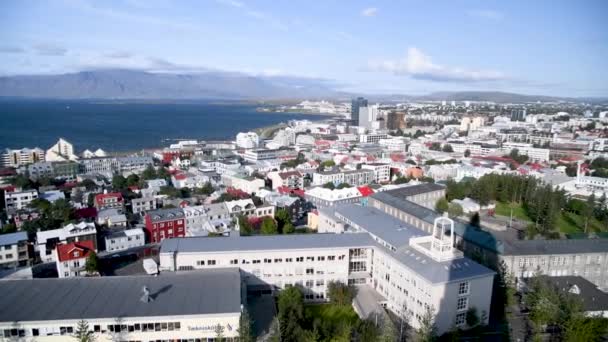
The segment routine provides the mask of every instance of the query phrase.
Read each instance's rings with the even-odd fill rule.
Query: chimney
[[[142,296],[140,297],[140,301],[142,301],[144,303],[148,303],[153,301],[153,299],[150,295],[149,289],[144,285],[142,289]]]

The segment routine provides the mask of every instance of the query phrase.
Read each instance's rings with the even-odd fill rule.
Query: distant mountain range
[[[239,73],[216,71],[188,74],[153,73],[135,70],[117,69],[113,70],[97,70],[55,75],[9,76],[0,78],[0,97],[67,99],[141,100],[207,100],[212,99],[229,100],[312,99],[339,99],[344,100],[357,95],[336,90],[336,84],[326,80],[297,77],[275,76],[255,76]],[[465,92],[438,92],[422,96],[394,95],[378,95],[369,97],[376,100],[401,101],[411,100],[426,101],[488,101],[500,103],[517,103],[541,101],[606,101],[606,99],[578,99],[496,92],[463,91]]]

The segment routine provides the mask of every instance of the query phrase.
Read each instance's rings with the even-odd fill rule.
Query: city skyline
[[[588,1],[585,5],[563,2],[508,3],[465,1],[432,4],[373,1],[306,3],[274,3],[270,1],[217,0],[201,2],[139,1],[135,0],[97,3],[86,0],[63,0],[43,3],[3,2],[1,18],[6,27],[0,34],[0,75],[39,74],[55,74],[94,69],[123,68],[156,72],[193,73],[213,70],[240,72],[258,76],[294,76],[329,80],[336,89],[353,92],[376,93],[423,94],[436,91],[489,90],[573,97],[607,95],[608,89],[603,81],[608,75],[606,65],[608,33],[602,26],[601,13],[605,13],[607,5],[600,1]]]

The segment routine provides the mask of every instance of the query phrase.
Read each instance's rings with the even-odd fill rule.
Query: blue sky
[[[260,75],[284,75],[330,79],[343,90],[377,93],[421,94],[443,90],[494,90],[565,96],[608,96],[608,1],[471,1],[449,0],[444,1],[274,0],[203,0],[197,1],[143,0],[97,1],[90,0],[20,1],[0,1],[0,75],[51,74],[99,68],[134,68],[156,72],[202,72],[208,70],[224,70]]]

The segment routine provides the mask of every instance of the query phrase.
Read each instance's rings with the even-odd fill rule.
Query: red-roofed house
[[[87,275],[85,268],[86,260],[90,254],[95,252],[94,242],[91,240],[82,240],[84,241],[74,242],[67,244],[58,244],[54,251],[58,274],[59,278],[75,277]]]
[[[360,186],[362,187],[357,187],[358,191],[361,193],[362,197],[367,197],[374,194],[374,190],[367,186]]]
[[[95,197],[95,206],[98,210],[102,209],[115,208],[123,208],[124,201],[121,192],[114,192],[110,193],[97,194]]]
[[[298,171],[293,171],[277,172],[269,172],[267,176],[272,182],[272,188],[275,190],[281,187],[286,187],[294,189],[304,189],[304,178],[303,174]]]

